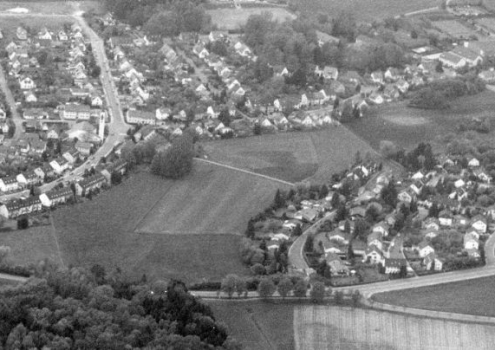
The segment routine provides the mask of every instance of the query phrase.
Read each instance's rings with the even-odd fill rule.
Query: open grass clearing
[[[340,307],[316,306],[297,306],[294,311],[294,326],[296,350],[354,349],[352,350],[369,349],[392,350],[398,349],[405,350],[431,350],[492,349],[495,338],[495,326],[458,323],[449,321],[415,317],[366,309],[356,309]]]
[[[426,110],[407,107],[407,101],[385,104],[378,107],[376,117],[364,118],[345,125],[375,148],[378,149],[381,140],[389,140],[406,149],[411,149],[421,142],[432,142],[448,133],[455,132],[457,126],[460,121],[477,117],[489,115],[488,111],[495,109],[495,93],[487,90],[477,95],[461,97],[452,102],[450,109],[440,110]]]
[[[35,264],[44,259],[47,258],[55,262],[60,262],[53,233],[53,229],[51,225],[45,226],[32,227],[25,230],[20,230],[0,232],[0,245],[5,245],[11,247],[11,252],[8,258],[16,265],[24,265]]]
[[[208,300],[207,303],[212,309],[216,318],[228,326],[229,334],[243,344],[243,349],[248,350],[258,350],[262,349],[271,350],[294,350],[293,325],[294,306],[290,304],[255,301],[212,301]]]
[[[282,22],[287,18],[294,19],[297,17],[292,13],[283,8],[277,8],[261,7],[259,8],[243,8],[239,9],[231,8],[223,8],[207,10],[207,13],[211,15],[213,23],[217,25],[219,29],[230,30],[240,29],[241,27],[245,25],[250,15],[257,15],[266,12],[272,13],[273,19]]]
[[[421,10],[434,7],[438,7],[439,3],[429,0],[396,0],[392,1],[388,0],[354,0],[350,1],[328,0],[305,0],[301,7],[301,11],[311,15],[322,13],[326,13],[331,17],[336,17],[343,11],[349,12],[353,14],[357,21],[362,22],[372,22],[376,20],[383,19]]]
[[[373,299],[383,303],[415,308],[456,313],[495,317],[495,305],[491,302],[495,295],[495,277],[488,277],[472,280],[438,285],[384,293],[374,294]]]
[[[318,182],[328,181],[331,175],[348,167],[353,160],[355,153],[359,150],[363,156],[367,152],[372,150],[365,142],[344,127],[331,127],[323,130],[308,132],[296,132],[273,134],[247,138],[204,143],[204,147],[211,160],[288,181],[295,182],[308,179]]]
[[[240,235],[244,233],[249,218],[272,203],[276,189],[283,186],[277,182],[263,179],[253,175],[243,173],[209,164],[195,162],[194,175],[178,181],[167,181],[172,183],[169,189],[137,226],[136,233],[190,234],[235,234]]]

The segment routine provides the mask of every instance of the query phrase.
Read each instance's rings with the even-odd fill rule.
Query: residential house
[[[427,229],[432,229],[438,231],[440,228],[440,223],[438,219],[433,217],[428,217],[423,223],[424,228]]]
[[[79,151],[75,149],[74,149],[67,151],[62,154],[62,157],[66,159],[70,164],[74,165],[79,159]]]
[[[475,228],[478,232],[482,233],[486,233],[488,225],[487,224],[487,218],[481,215],[477,215],[471,219],[471,227]]]
[[[376,245],[366,246],[363,262],[367,262],[371,264],[378,264],[383,263],[385,259],[383,253]]]
[[[481,54],[475,52],[463,46],[457,46],[450,52],[462,58],[466,63],[469,67],[473,67],[477,65],[482,62],[483,58]]]
[[[414,197],[413,193],[408,189],[404,189],[400,191],[397,196],[399,201],[400,201],[407,203],[411,203],[413,201]]]
[[[453,222],[453,217],[452,213],[448,210],[445,209],[440,212],[438,218],[439,221],[441,226],[450,227],[452,226]]]
[[[480,180],[487,183],[490,183],[492,179],[491,177],[484,169],[480,168],[477,168],[473,170],[473,175],[474,175]]]
[[[91,111],[90,107],[86,105],[72,104],[66,104],[64,108],[61,113],[62,113],[62,117],[65,119],[74,120],[89,120],[91,115]]]
[[[385,71],[384,75],[384,79],[391,82],[395,82],[402,78],[402,76],[397,68],[391,67],[390,67]]]
[[[382,234],[379,232],[373,232],[367,236],[367,247],[375,245],[378,249],[383,250]]]
[[[480,161],[476,158],[472,156],[470,156],[467,158],[468,162],[468,166],[472,168],[479,167],[480,165]]]
[[[371,73],[371,81],[378,84],[384,84],[384,75],[382,71],[375,71]]]
[[[96,189],[100,189],[106,181],[105,177],[101,174],[96,174],[92,176],[78,182],[77,182],[75,186],[76,190],[76,194],[79,196],[85,196]]]
[[[18,27],[17,28],[16,33],[17,39],[23,41],[27,40],[28,37],[27,30],[20,26]]]
[[[28,187],[32,185],[38,184],[41,182],[40,179],[37,174],[33,171],[28,172],[21,173],[16,176],[16,178],[20,187],[24,187],[24,188]]]
[[[425,265],[426,270],[441,271],[442,271],[443,265],[443,261],[439,260],[435,252],[433,252],[424,257],[423,262],[424,267]]]
[[[69,199],[73,197],[74,193],[69,187],[65,187],[60,189],[53,189],[40,195],[39,197],[41,202],[43,206],[50,208],[62,203],[66,203]]]
[[[372,231],[373,232],[379,232],[384,237],[388,236],[390,227],[389,226],[386,222],[382,221],[373,226]]]
[[[343,262],[338,255],[337,255],[333,253],[327,253],[325,257],[326,262],[330,269],[332,275],[348,275],[349,273],[349,269]]]
[[[441,54],[438,59],[442,64],[444,66],[456,69],[459,69],[466,66],[467,63],[465,59],[457,55],[450,52],[446,52]]]
[[[66,31],[60,30],[58,33],[58,37],[59,41],[62,41],[63,42],[68,40],[68,37],[66,33],[64,32]]]
[[[400,273],[400,272],[403,267],[407,267],[407,261],[406,259],[394,258],[386,258],[385,261],[385,273],[388,274],[395,274]]]
[[[315,70],[315,74],[319,77],[321,77],[326,80],[337,80],[338,78],[339,73],[337,68],[336,67],[328,66],[324,66],[322,69],[320,66],[316,66]]]
[[[57,158],[58,159],[53,160],[49,163],[53,170],[56,174],[60,175],[69,168],[69,163],[65,158],[61,157]]]
[[[418,244],[417,250],[420,257],[423,258],[424,258],[431,253],[434,253],[435,251],[431,244],[427,241],[424,240]]]
[[[29,77],[21,77],[23,78],[19,78],[19,83],[22,90],[34,89],[36,86],[35,82]]]
[[[483,71],[478,74],[478,77],[486,83],[489,84],[494,84],[495,82],[495,71],[492,67],[491,69]]]
[[[86,157],[90,155],[93,148],[93,144],[86,142],[84,142],[78,141],[75,146],[76,150],[83,156]]]
[[[8,192],[15,191],[19,189],[19,184],[16,177],[14,176],[10,176],[6,177],[0,178],[0,191],[4,192]]]
[[[479,248],[479,240],[476,235],[475,235],[471,233],[466,233],[463,238],[464,248],[466,250],[473,249],[478,250]]]
[[[155,125],[156,123],[156,116],[152,112],[148,112],[134,109],[130,109],[127,111],[126,118],[128,123],[131,124],[144,124]]]

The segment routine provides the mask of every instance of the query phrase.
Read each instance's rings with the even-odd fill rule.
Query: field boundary
[[[444,312],[431,310],[406,307],[381,303],[364,297],[362,303],[366,306],[371,308],[389,312],[393,312],[398,313],[420,317],[425,317],[437,319],[454,321],[481,324],[479,323],[495,325],[495,317],[470,315],[466,314]]]
[[[261,174],[251,171],[240,168],[235,167],[212,161],[204,159],[198,158],[194,158],[194,160],[212,165],[219,166],[228,169],[245,173],[251,175],[259,177],[286,185],[293,187],[295,184],[287,181],[276,178]]]
[[[159,202],[163,200],[166,195],[170,192],[171,186],[165,191],[165,193],[157,199],[153,205],[149,207],[148,211],[146,211],[142,217],[137,221],[137,223],[131,231],[131,232],[139,234],[143,234],[146,232],[140,232],[139,233],[138,228],[140,225],[146,218],[149,214],[156,206]]]
[[[52,215],[50,213],[49,219],[50,217],[50,223],[51,229],[50,231],[52,236],[53,236],[55,243],[60,262],[62,267],[65,268],[66,266],[63,260],[61,251],[60,246],[58,241],[57,232],[53,219]]]

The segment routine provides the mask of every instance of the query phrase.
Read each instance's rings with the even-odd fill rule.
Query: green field
[[[211,160],[252,171],[284,180],[294,182],[309,179],[318,182],[328,181],[331,175],[348,167],[353,160],[355,153],[359,150],[363,156],[367,151],[374,152],[367,144],[343,127],[330,128],[312,132],[300,132],[282,133],[249,138],[205,143],[203,145]]]
[[[396,0],[392,1],[388,0],[354,0],[350,1],[328,0],[306,0],[300,3],[299,10],[304,13],[310,15],[325,13],[332,17],[336,16],[343,11],[352,13],[357,21],[370,23],[376,20],[392,17],[411,12],[439,6],[440,2],[429,0]]]
[[[203,163],[195,162],[195,175],[180,181],[164,181],[169,186],[163,197],[159,200],[139,223],[136,229],[137,233],[192,234],[219,234],[232,233],[240,235],[244,232],[250,217],[258,213],[260,209],[268,206],[271,202],[277,189],[283,185],[277,182],[261,179],[255,176]]]
[[[118,266],[138,276],[144,273],[153,278],[180,278],[188,282],[195,282],[204,279],[219,279],[229,273],[245,274],[250,272],[241,262],[238,253],[239,243],[249,218],[271,203],[279,183],[204,163],[196,163],[193,173],[184,179],[176,181],[162,179],[143,171],[133,175],[122,184],[100,194],[93,200],[78,205],[62,207],[54,213],[54,223],[64,262],[69,265],[90,267],[97,263],[110,268]]]
[[[294,309],[294,326],[295,350],[325,350],[329,349],[354,350],[396,350],[438,350],[493,349],[493,344],[495,340],[495,326],[460,323],[448,321],[414,317],[365,309],[357,309],[338,307],[316,306],[301,306]]]
[[[451,132],[456,132],[456,126],[462,119],[490,115],[486,112],[495,109],[495,93],[487,90],[477,95],[462,97],[451,103],[451,108],[444,110],[426,110],[406,107],[407,101],[381,105],[378,109],[375,117],[364,118],[346,125],[359,136],[365,140],[377,150],[381,140],[389,140],[404,148],[409,149],[424,141],[431,142]]]
[[[495,317],[495,305],[491,301],[495,295],[495,277],[487,277],[473,280],[444,284],[428,287],[424,287],[406,290],[375,294],[373,299],[383,303],[403,306],[415,308],[474,315]]]
[[[293,324],[294,306],[290,304],[253,301],[212,301],[208,300],[207,303],[212,309],[216,318],[227,325],[230,334],[237,340],[242,343],[244,350],[294,350]]]
[[[249,16],[266,12],[272,13],[273,19],[282,22],[287,18],[294,19],[296,16],[283,8],[273,8],[262,7],[258,8],[244,8],[240,9],[228,8],[223,8],[207,10],[207,13],[211,15],[213,23],[217,25],[219,29],[230,30],[238,29],[246,23]]]
[[[53,231],[52,226],[41,226],[37,227],[33,227],[25,230],[16,230],[14,231],[0,232],[0,245],[5,245],[11,247],[11,252],[9,258],[15,265],[24,265],[35,264],[47,257],[48,258],[56,262],[60,262],[60,257],[57,248]]]
[[[1,17],[1,29],[6,39],[8,40],[13,37],[18,26],[29,27],[31,31],[31,35],[35,35],[43,27],[47,27],[48,29],[53,31],[62,29],[65,23],[73,23],[75,19],[71,16],[67,16],[62,16],[53,17],[33,16],[23,16]]]

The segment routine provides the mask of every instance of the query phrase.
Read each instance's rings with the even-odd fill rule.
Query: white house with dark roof
[[[68,199],[72,197],[74,195],[72,191],[69,187],[64,187],[66,188],[58,189],[53,189],[47,192],[40,195],[40,200],[43,206],[48,207],[52,207],[58,204],[67,202]]]
[[[96,189],[97,189],[101,188],[106,181],[106,178],[101,174],[96,174],[92,176],[78,182],[77,182],[75,186],[76,190],[76,194],[79,196],[85,196],[90,192]]]
[[[0,178],[0,191],[4,192],[8,192],[18,190],[19,188],[19,184],[16,177],[14,176],[10,176],[8,177]]]

